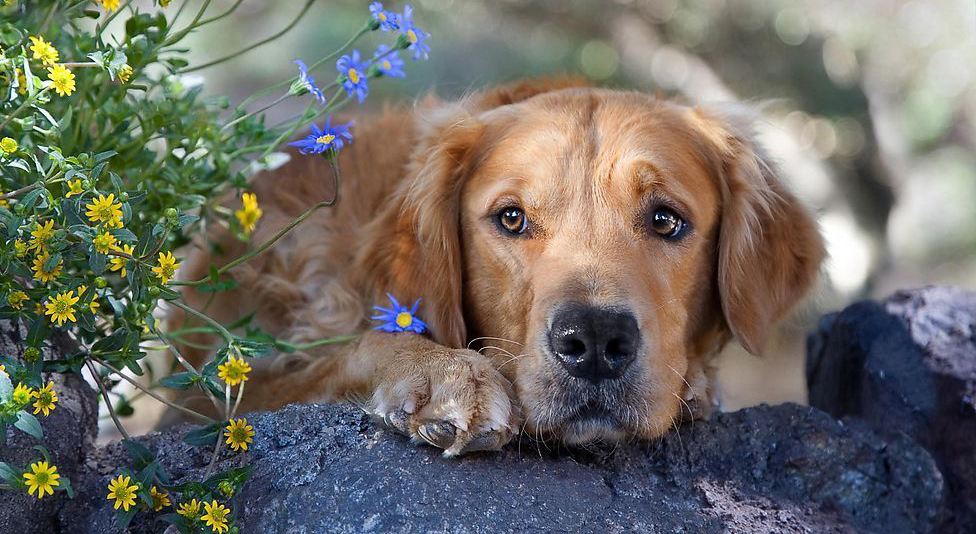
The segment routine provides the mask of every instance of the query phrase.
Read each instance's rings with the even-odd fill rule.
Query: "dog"
[[[337,206],[317,211],[256,258],[228,271],[237,288],[221,293],[185,292],[187,301],[228,324],[253,311],[253,323],[276,338],[299,344],[359,332],[356,339],[254,361],[242,410],[274,409],[289,403],[352,400],[410,438],[442,448],[446,456],[501,448],[519,432],[574,445],[658,437],[682,420],[707,414],[713,399],[712,358],[732,339],[758,354],[770,329],[814,284],[825,252],[812,216],[783,185],[741,114],[684,104],[636,92],[594,88],[572,78],[517,82],[444,103],[432,98],[409,109],[391,109],[356,123],[354,141],[337,155],[342,185],[334,191],[331,167],[322,157],[293,154],[287,165],[257,177],[252,186],[265,213],[250,241],[261,244],[316,202],[339,195]],[[246,251],[246,246],[217,224],[186,258],[183,278],[197,279]],[[370,318],[374,305],[387,305],[387,294],[407,303],[422,299],[416,315],[428,325],[428,334],[378,332]],[[196,365],[213,356],[201,346],[218,343],[209,335],[196,333],[182,351]],[[190,316],[175,315],[173,325],[195,324]],[[205,398],[182,400],[203,411]]]

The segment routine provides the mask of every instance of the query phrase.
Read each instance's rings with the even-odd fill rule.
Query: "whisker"
[[[488,345],[483,347],[476,352],[480,353],[485,350],[490,349],[494,349],[499,351],[509,356],[514,356],[514,354],[506,350],[499,347],[495,346]]]
[[[491,340],[502,341],[514,344],[520,346],[520,347],[525,345],[516,341],[498,337],[486,336],[482,336],[480,337],[476,337],[469,341],[466,348],[470,349],[473,344],[481,340]]]

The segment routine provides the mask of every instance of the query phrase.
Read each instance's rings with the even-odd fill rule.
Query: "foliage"
[[[234,281],[222,276],[228,269],[249,260],[329,201],[317,203],[274,236],[202,280],[178,281],[179,250],[208,225],[222,225],[246,242],[261,216],[258,197],[245,191],[255,172],[282,163],[281,144],[312,123],[314,135],[298,143],[304,153],[319,154],[330,162],[338,180],[336,153],[353,139],[347,125],[314,126],[315,122],[354,98],[361,103],[369,93],[368,80],[403,75],[400,51],[426,57],[428,34],[414,25],[408,5],[401,16],[374,4],[345,46],[307,66],[299,60],[296,76],[260,91],[231,109],[228,98],[202,98],[202,86],[185,74],[244,54],[267,40],[201,66],[189,67],[181,41],[192,32],[204,31],[236,10],[242,0],[215,14],[209,0],[157,1],[147,9],[116,0],[2,0],[0,12],[0,317],[28,325],[25,353],[0,355],[0,441],[12,426],[40,440],[44,434],[37,418],[57,409],[57,392],[45,374],[90,372],[132,458],[131,469],[116,473],[110,493],[118,503],[119,525],[126,525],[137,512],[156,513],[182,531],[237,531],[230,499],[246,481],[250,468],[212,473],[224,445],[246,452],[254,433],[244,418],[233,420],[244,392],[250,359],[301,349],[249,327],[248,318],[225,326],[186,304],[174,286],[189,285],[211,292],[233,289]],[[200,481],[174,485],[150,450],[130,439],[118,416],[132,410],[127,399],[111,391],[123,379],[147,394],[210,424],[187,434],[189,443],[213,448],[213,460]],[[173,307],[198,318],[223,340],[213,361],[199,370],[181,357],[175,345],[187,332],[162,330],[153,312]],[[71,491],[70,480],[58,475],[42,447],[44,459],[29,468],[0,464],[1,488],[24,491],[30,486],[42,498],[46,491]],[[223,418],[219,421],[171,403],[154,388],[197,389],[205,392]],[[269,125],[262,112],[291,97],[309,100],[303,114]],[[181,368],[168,376],[153,378],[146,359],[151,349],[167,349]],[[339,56],[359,38],[378,29],[389,33],[387,43],[367,57],[354,50]],[[77,351],[52,359],[41,356],[56,330],[76,340]],[[317,69],[339,58],[333,82],[319,88],[312,77]],[[222,204],[242,195],[244,207],[234,213]],[[313,0],[308,0],[285,32],[300,20]],[[257,101],[273,99],[255,111],[247,110]],[[347,341],[349,336],[312,344]],[[410,25],[400,32],[400,20]]]

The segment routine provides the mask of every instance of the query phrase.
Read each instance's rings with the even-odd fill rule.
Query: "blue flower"
[[[390,52],[390,47],[384,44],[380,44],[374,53],[373,60],[380,73],[385,76],[394,77],[405,77],[405,73],[403,70],[404,62],[398,55],[396,51]]]
[[[306,65],[302,60],[295,60],[294,63],[298,65],[299,71],[298,80],[296,84],[297,88],[308,92],[321,102],[325,102],[325,97],[322,91],[317,86],[314,80],[310,74]],[[301,94],[303,93],[296,92],[296,94]]]
[[[353,137],[349,130],[353,123],[331,126],[331,115],[327,120],[323,129],[320,130],[314,123],[311,126],[311,134],[304,139],[299,141],[289,143],[290,145],[300,147],[301,154],[307,154],[312,153],[317,154],[332,150],[336,152],[344,146],[344,144],[351,141]]]
[[[372,17],[379,25],[378,27],[384,31],[394,31],[398,29],[399,25],[399,16],[392,12],[384,10],[381,2],[374,2],[369,6],[369,10]]]
[[[337,61],[336,66],[339,72],[343,87],[347,92],[349,96],[355,95],[360,103],[364,101],[368,93],[367,72],[368,63],[361,62],[360,54],[358,50],[353,50],[351,55],[344,55]]]
[[[400,21],[400,31],[409,44],[408,49],[414,51],[413,59],[417,60],[421,58],[427,59],[430,48],[424,41],[429,37],[428,33],[413,24],[412,17],[412,6],[406,5]]]
[[[381,325],[374,327],[375,330],[386,332],[414,332],[418,334],[423,334],[427,329],[427,325],[420,319],[415,314],[421,299],[417,300],[410,309],[400,305],[392,295],[386,294],[392,304],[392,309],[374,306],[375,311],[381,312],[371,318],[374,320],[384,321]]]

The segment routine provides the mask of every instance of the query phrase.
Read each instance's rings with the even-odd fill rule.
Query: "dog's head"
[[[705,361],[733,336],[749,351],[758,352],[770,327],[809,289],[823,256],[822,242],[810,217],[780,184],[744,125],[732,118],[635,93],[547,84],[525,84],[504,88],[434,112],[421,126],[422,134],[406,180],[387,213],[389,263],[381,288],[404,298],[424,297],[422,312],[436,341],[458,348],[479,337],[485,353],[515,386],[529,432],[557,436],[570,443],[661,435],[676,421],[687,399],[703,394]]]

